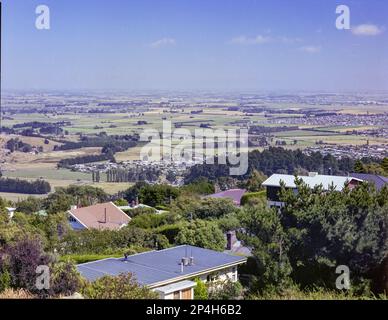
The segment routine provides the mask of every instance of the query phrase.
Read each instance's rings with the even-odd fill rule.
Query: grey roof
[[[301,178],[310,188],[314,188],[315,186],[322,185],[325,190],[329,189],[331,185],[334,185],[336,191],[342,191],[345,185],[346,184],[353,180],[361,182],[363,180],[352,177],[342,176],[318,175],[314,176],[298,176],[298,178]],[[274,174],[270,177],[262,184],[263,186],[280,187],[280,182],[283,181],[288,188],[296,188],[295,181],[295,175]]]
[[[161,292],[165,294],[169,294],[174,292],[191,288],[193,288],[197,285],[196,282],[185,280],[180,282],[179,282],[167,285],[167,286],[160,287],[155,291]]]
[[[158,284],[166,284],[186,279],[208,270],[215,269],[225,266],[238,264],[246,262],[246,258],[227,254],[216,251],[185,245],[158,251],[154,251],[137,254],[130,256],[126,260],[123,258],[111,258],[77,265],[78,270],[83,277],[90,281],[93,281],[106,275],[115,276],[131,272],[139,284],[150,286]],[[182,274],[180,262],[184,256],[194,257],[194,265],[184,267]]]
[[[388,178],[383,176],[371,174],[355,173],[351,173],[351,176],[362,180],[367,181],[375,185],[375,186],[378,191],[382,189],[387,183],[388,185]]]

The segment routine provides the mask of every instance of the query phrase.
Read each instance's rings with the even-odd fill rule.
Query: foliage
[[[321,286],[329,289],[335,287],[335,280],[338,276],[335,272],[335,268],[340,265],[345,265],[349,267],[352,273],[352,288],[359,294],[365,293],[365,283],[376,278],[376,271],[387,256],[388,248],[388,200],[386,187],[379,194],[370,184],[363,184],[353,190],[346,188],[341,192],[335,191],[333,186],[330,191],[324,191],[321,186],[311,189],[304,184],[302,180],[296,179],[298,190],[297,194],[282,187],[280,199],[287,204],[280,210],[269,209],[261,205],[250,207],[244,207],[240,214],[240,219],[242,226],[239,236],[246,243],[252,246],[256,265],[251,288],[252,292],[262,293],[272,287],[276,287],[280,291],[295,283],[303,289],[313,286]]]
[[[182,222],[177,222],[179,223],[164,225],[154,229],[153,232],[160,234],[166,237],[168,240],[170,244],[176,244],[176,240],[177,236],[186,225],[186,223]]]
[[[64,212],[71,209],[69,208],[73,205],[81,206],[83,207],[93,205],[99,203],[106,202],[109,198],[108,194],[105,193],[102,189],[89,186],[75,186],[73,185],[66,188],[57,188],[55,192],[51,194],[45,199],[44,203],[44,207],[49,214]]]
[[[280,291],[275,288],[266,291],[261,294],[257,294],[249,295],[246,299],[253,300],[338,300],[386,300],[388,297],[381,295],[382,296],[366,295],[357,295],[351,292],[347,292],[330,290],[323,288],[316,287],[308,290],[302,290],[296,286],[292,286],[288,288]]]
[[[46,194],[51,191],[51,187],[49,183],[43,180],[30,181],[17,179],[5,178],[0,178],[0,192],[18,193],[29,194]]]
[[[253,193],[261,191],[263,189],[262,184],[268,177],[262,172],[255,169],[254,169],[250,175],[249,179],[246,182],[244,187],[250,192],[254,192]]]
[[[207,300],[209,295],[208,292],[208,290],[206,284],[199,278],[195,278],[194,280],[196,283],[196,287],[194,287],[194,299],[197,300]]]
[[[157,299],[158,295],[154,292],[145,287],[139,285],[136,281],[131,274],[122,274],[121,276],[115,277],[106,276],[99,279],[94,282],[86,284],[82,289],[82,293],[85,298],[92,299]]]
[[[124,192],[124,196],[123,197],[129,202],[127,203],[131,203],[136,200],[139,196],[140,190],[148,185],[148,183],[143,181],[142,181],[135,183],[135,184]]]
[[[140,189],[139,196],[139,201],[144,204],[154,207],[162,205],[166,205],[170,204],[171,200],[173,200],[177,198],[180,192],[179,189],[168,185],[147,185]]]
[[[239,220],[238,215],[237,213],[231,213],[231,214],[224,216],[216,220],[216,222],[221,230],[225,233],[229,231],[234,231],[239,229],[240,227],[241,229],[241,224]]]
[[[8,246],[1,252],[0,261],[1,261],[0,272],[8,271],[11,278],[11,287],[17,289],[25,289],[33,293],[39,293],[35,285],[36,277],[37,277],[36,270],[37,266],[44,265],[49,265],[53,260],[43,251],[42,246],[39,240],[25,238],[13,244]]]
[[[169,213],[165,213],[159,214],[150,213],[148,214],[143,214],[134,216],[130,222],[130,225],[141,228],[146,229],[148,229],[157,228],[165,225],[172,224],[176,221],[176,219],[173,215]]]
[[[114,162],[115,161],[113,156],[110,152],[109,154],[91,155],[83,156],[72,158],[63,159],[58,162],[57,167],[60,168],[71,168],[71,166],[78,164],[84,164],[96,162],[106,161],[110,161]]]
[[[4,269],[1,273],[0,271],[0,293],[7,289],[9,289],[11,286],[11,276],[7,269],[5,267]]]
[[[260,204],[258,203],[265,201],[266,197],[266,192],[264,191],[259,191],[261,192],[256,192],[246,193],[242,196],[241,201],[241,203],[239,203],[243,206],[248,205]]]
[[[50,296],[54,297],[59,296],[70,296],[76,292],[81,288],[82,282],[81,277],[73,263],[68,261],[66,262],[60,262],[55,264],[51,267],[50,274],[50,287],[49,292]]]
[[[277,173],[284,173],[293,174],[297,168],[302,168],[310,172],[318,172],[322,174],[345,174],[353,170],[354,160],[350,158],[344,157],[338,160],[333,155],[323,155],[318,152],[314,152],[308,155],[299,150],[290,150],[279,147],[271,147],[261,152],[256,149],[248,154],[248,161],[249,165],[248,172],[244,175],[239,177],[240,180],[248,179],[254,170],[260,171],[267,176]],[[229,166],[224,164],[218,164],[216,159],[214,164],[201,164],[191,167],[185,178],[185,183],[190,183],[201,177],[207,178],[210,181],[215,181],[222,177],[229,177]]]
[[[125,210],[124,212],[132,218],[134,218],[140,216],[144,216],[155,215],[157,211],[156,210],[156,209],[149,207],[138,207],[140,208],[136,208],[129,210]]]
[[[236,211],[236,208],[233,203],[232,199],[212,198],[207,198],[201,199],[190,197],[185,197],[185,196],[177,199],[173,204],[171,211],[183,217],[187,220],[198,219],[215,219],[223,217],[228,215]]]
[[[120,198],[116,200],[115,199],[114,204],[117,206],[127,206],[129,205],[128,201],[122,198]]]
[[[216,193],[215,192],[215,188],[213,184],[206,179],[204,178],[199,178],[191,183],[186,185],[181,188],[182,192],[188,194],[208,195]]]
[[[105,255],[91,254],[84,254],[82,255],[78,254],[74,254],[66,255],[60,257],[60,261],[63,262],[71,261],[75,263],[76,264],[80,264],[110,258],[119,258],[124,256],[124,252],[119,252],[121,253]],[[127,250],[124,251],[127,252]]]
[[[291,273],[291,268],[287,254],[286,254],[288,246],[286,232],[283,227],[279,215],[275,209],[268,209],[264,204],[253,207],[246,207],[240,212],[239,217],[241,224],[244,229],[244,233],[240,234],[240,238],[246,243],[254,248],[253,253],[256,261],[256,281],[253,281],[254,290],[265,290],[266,286],[275,285],[279,288],[286,287],[289,283],[289,277]]]
[[[195,220],[185,226],[184,226],[178,234],[175,240],[178,244],[186,244],[219,251],[223,251],[226,245],[226,241],[223,234],[221,230],[215,222],[211,222],[202,220]]]
[[[21,212],[27,214],[31,214],[36,212],[42,209],[43,205],[42,200],[38,198],[34,197],[28,197],[28,198],[17,202],[16,204],[16,208],[18,212]]]
[[[227,281],[212,283],[208,285],[209,295],[209,299],[212,300],[235,300],[242,297],[243,291],[243,287],[240,282],[233,282],[229,280],[225,280]]]
[[[117,253],[118,251],[123,252],[133,246],[152,249],[162,249],[169,246],[169,241],[165,236],[143,229],[131,226],[127,226],[117,231],[109,230],[90,230],[72,231],[67,234],[62,241],[63,245],[61,253],[64,254],[106,254]]]
[[[3,292],[0,292],[0,299],[35,299],[36,297],[36,296],[26,290],[22,289],[14,290],[16,289],[7,289]]]

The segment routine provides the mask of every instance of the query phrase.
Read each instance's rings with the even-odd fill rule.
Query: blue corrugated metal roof
[[[158,251],[153,251],[129,256],[126,261],[124,258],[118,259],[113,258],[96,261],[78,265],[77,267],[82,276],[91,281],[93,281],[105,275],[116,276],[125,273],[132,273],[138,282],[143,285],[150,285],[180,277],[198,273],[211,269],[215,269],[227,265],[240,262],[244,262],[246,258],[231,255],[206,249],[190,246],[180,246]],[[189,257],[194,257],[194,265],[184,267],[182,274],[181,269],[181,259],[186,256]]]
[[[367,181],[375,185],[376,188],[379,192],[387,183],[388,185],[388,178],[383,176],[371,174],[353,173],[351,173],[352,178],[353,177]]]

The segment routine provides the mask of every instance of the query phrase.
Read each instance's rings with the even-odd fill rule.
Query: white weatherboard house
[[[213,282],[227,280],[234,282],[238,281],[238,272],[237,267],[242,264],[246,263],[247,258],[196,247],[187,245],[184,245],[158,251],[152,251],[133,255],[118,259],[114,258],[105,259],[78,265],[78,270],[83,277],[90,281],[94,281],[104,276],[116,276],[127,273],[131,273],[139,284],[147,287],[158,293],[161,299],[182,299],[189,300],[194,298],[194,288],[196,284],[193,279],[199,278],[205,282]]]
[[[298,176],[305,184],[311,188],[321,185],[324,190],[328,190],[332,187],[337,191],[341,191],[346,187],[353,188],[364,180],[352,177],[341,176],[321,175],[312,172],[307,176]],[[279,193],[281,189],[281,183],[284,183],[286,188],[294,190],[295,193],[298,192],[297,187],[295,183],[295,175],[274,174],[261,184],[266,187],[267,191],[267,195],[268,205],[271,207],[281,207],[285,204],[279,200]]]

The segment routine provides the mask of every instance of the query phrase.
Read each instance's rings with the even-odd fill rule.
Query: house
[[[341,191],[347,186],[353,188],[363,181],[363,180],[356,178],[343,176],[321,175],[317,173],[312,172],[307,176],[298,176],[305,184],[311,188],[321,185],[324,190],[329,190],[332,186],[337,191]],[[294,190],[294,192],[297,192],[297,187],[295,183],[295,175],[274,174],[262,183],[263,186],[266,187],[268,205],[271,207],[281,207],[285,204],[279,200],[279,193],[281,189],[281,182],[284,183],[286,188]]]
[[[238,265],[246,263],[247,258],[236,256],[207,249],[186,245],[175,247],[157,251],[152,251],[133,255],[122,258],[110,258],[78,265],[78,270],[83,277],[90,281],[94,281],[97,279],[106,275],[113,276],[117,276],[124,273],[131,273],[139,284],[147,287],[158,293],[161,299],[185,299],[189,300],[194,298],[194,288],[196,284],[193,279],[199,278],[205,282],[212,282],[220,280],[229,280],[235,282],[238,280],[238,273],[237,269]]]
[[[231,199],[236,206],[240,206],[242,197],[248,191],[244,189],[231,189],[229,190],[228,190],[210,195],[206,196],[209,198],[218,198]]]
[[[68,212],[68,218],[70,224],[74,230],[90,229],[111,230],[118,230],[125,226],[130,222],[131,218],[128,216],[112,202],[107,202],[109,203],[104,203],[86,207],[78,208],[74,205]]]
[[[361,179],[370,183],[374,185],[377,191],[380,191],[384,186],[388,184],[388,178],[380,175],[370,174],[356,173],[352,173],[349,175],[355,178]]]

